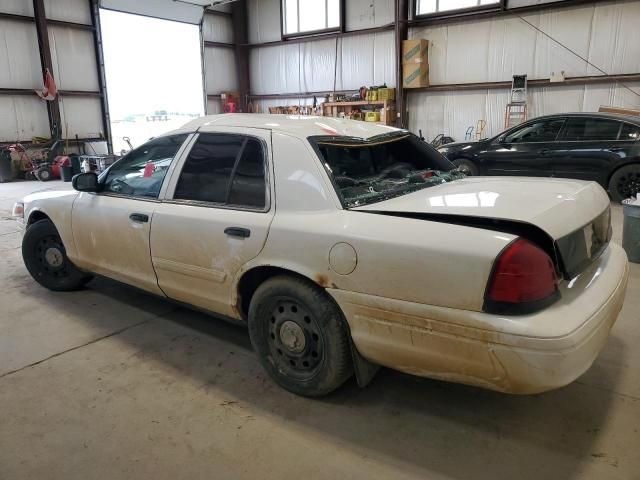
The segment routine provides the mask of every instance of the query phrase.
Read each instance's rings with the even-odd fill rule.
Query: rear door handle
[[[537,152],[541,155],[547,155],[551,152],[550,151],[549,149],[542,149]]]
[[[129,216],[130,220],[140,223],[145,223],[149,221],[149,217],[147,214],[137,213],[131,213]]]
[[[231,236],[243,238],[248,238],[250,235],[250,230],[245,228],[237,227],[227,227],[224,231],[225,234]]]

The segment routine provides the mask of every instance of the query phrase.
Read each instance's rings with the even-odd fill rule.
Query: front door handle
[[[129,216],[130,220],[140,223],[145,223],[149,221],[149,217],[147,214],[137,213],[131,213]]]
[[[542,149],[537,152],[541,155],[547,155],[551,152],[550,151],[549,149]]]
[[[223,231],[226,235],[238,237],[243,238],[248,238],[250,235],[250,230],[245,228],[237,227],[228,227]]]
[[[624,147],[611,147],[609,150],[609,151],[614,152],[619,152],[624,150]]]

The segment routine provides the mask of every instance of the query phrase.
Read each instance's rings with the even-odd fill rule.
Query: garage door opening
[[[119,153],[130,148],[124,137],[128,138],[135,148],[150,138],[181,126],[191,119],[204,114],[204,99],[200,31],[197,25],[175,22],[101,9],[100,13],[107,88],[114,152]]]

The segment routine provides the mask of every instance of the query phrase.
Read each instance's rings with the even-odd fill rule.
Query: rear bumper
[[[339,290],[329,290],[345,313],[355,345],[364,357],[376,363],[411,374],[469,384],[509,393],[529,394],[541,392],[564,386],[582,375],[591,365],[603,346],[622,306],[628,277],[628,267],[625,253],[619,246],[611,244],[599,259],[573,282],[563,285],[561,291],[562,299],[545,310],[531,315],[507,317],[475,312],[423,305]]]

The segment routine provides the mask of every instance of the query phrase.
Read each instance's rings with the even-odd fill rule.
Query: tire
[[[610,178],[608,191],[609,190],[612,200],[619,202],[634,195],[640,194],[640,164],[635,164],[622,167],[615,171]]]
[[[92,276],[81,271],[67,258],[65,248],[53,223],[49,220],[42,219],[27,227],[22,244],[22,254],[25,265],[30,274],[39,284],[53,291],[70,291],[82,288],[87,282],[91,280]]]
[[[50,181],[52,178],[52,172],[50,168],[48,167],[42,167],[40,168],[39,168],[36,174],[36,178],[41,181],[43,182]]]
[[[251,299],[248,324],[251,342],[262,365],[277,384],[289,391],[302,396],[315,397],[325,395],[340,387],[353,373],[348,330],[341,311],[324,290],[307,280],[286,276],[276,276],[260,285]]]
[[[470,161],[465,159],[456,159],[451,162],[461,171],[466,174],[470,176],[477,176],[479,173],[478,167]]]

